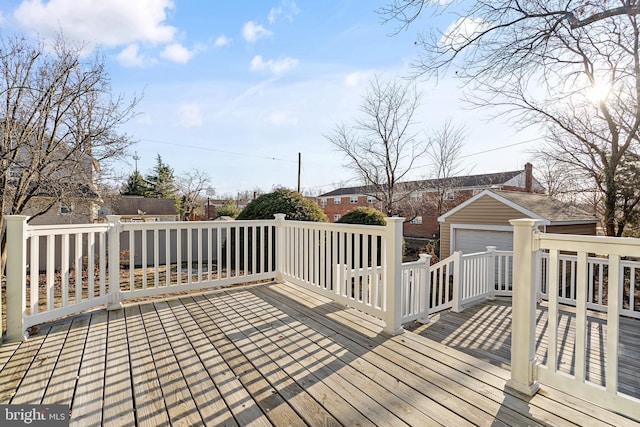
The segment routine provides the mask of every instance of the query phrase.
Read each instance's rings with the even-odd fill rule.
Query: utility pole
[[[139,157],[137,151],[135,151],[133,157],[133,158],[135,162],[135,169],[136,175],[138,172],[138,160],[140,160],[140,155]]]
[[[299,151],[298,156],[298,166],[297,187],[297,191],[300,192],[301,188],[301,154]]]

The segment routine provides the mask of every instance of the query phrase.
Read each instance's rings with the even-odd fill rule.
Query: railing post
[[[512,330],[511,353],[511,376],[506,385],[526,395],[533,395],[538,391],[539,385],[536,380],[535,367],[535,340],[537,291],[534,268],[536,256],[534,249],[534,231],[537,221],[532,219],[519,219],[509,221],[514,228],[514,271],[514,278],[512,304]]]
[[[5,215],[7,237],[6,282],[6,308],[7,331],[6,335],[7,341],[25,340],[27,336],[23,327],[26,303],[26,272],[27,258],[26,254],[27,240],[27,222],[28,216],[18,215]],[[1,307],[0,309],[0,319],[1,317]]]
[[[453,255],[453,277],[452,302],[453,304],[451,310],[453,312],[458,313],[462,311],[461,303],[462,295],[461,289],[463,282],[463,277],[464,269],[462,255],[462,251],[456,251]]]
[[[403,332],[401,321],[401,303],[402,279],[401,275],[402,253],[402,225],[405,218],[395,217],[386,217],[386,222],[385,239],[386,243],[385,248],[385,275],[384,279],[385,287],[385,304],[384,309],[386,325],[384,331],[395,336]]]
[[[418,321],[422,323],[429,323],[429,303],[430,299],[431,277],[430,271],[431,255],[427,254],[419,254],[419,262],[421,263],[420,274],[422,278],[420,281],[421,285],[420,286],[419,302],[422,306],[421,308],[422,314]]]
[[[488,257],[487,276],[488,291],[487,300],[495,300],[496,282],[496,254],[495,254],[497,247],[495,246],[487,246]]]
[[[117,310],[123,307],[121,300],[120,283],[120,240],[121,224],[119,215],[106,215],[109,226],[108,233],[108,286],[109,302],[107,306],[107,310]],[[133,264],[130,268],[134,268]],[[129,249],[134,251],[134,248]]]
[[[276,254],[275,252],[276,260],[276,277],[275,279],[276,283],[284,283],[284,273],[285,261],[286,251],[285,253],[286,246],[284,225],[286,214],[274,214],[275,219],[276,247]]]

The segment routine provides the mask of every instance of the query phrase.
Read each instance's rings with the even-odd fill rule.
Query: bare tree
[[[137,99],[126,101],[122,96],[113,98],[103,60],[100,56],[85,57],[81,55],[82,49],[68,44],[60,37],[49,47],[43,41],[31,42],[20,36],[0,37],[0,212],[5,215],[28,213],[32,219],[45,213],[65,199],[95,196],[95,176],[101,162],[118,156],[132,143],[128,136],[116,132],[117,127],[133,117]],[[6,237],[2,231],[2,251],[4,260]],[[0,229],[2,229],[3,216],[0,216]]]
[[[430,146],[427,155],[432,165],[432,178],[435,185],[434,192],[435,198],[434,202],[438,216],[444,214],[444,201],[447,192],[457,186],[454,177],[462,175],[461,157],[461,153],[466,140],[466,132],[464,127],[459,127],[454,125],[451,120],[447,120],[440,128],[433,131],[433,135],[430,138]]]
[[[463,172],[461,157],[461,153],[466,140],[466,132],[463,126],[457,126],[449,119],[439,128],[432,130],[428,139],[429,143],[425,155],[429,161],[430,171],[426,180],[413,181],[400,183],[398,187],[401,193],[410,195],[396,204],[396,209],[401,216],[405,217],[408,222],[419,216],[439,216],[452,207],[452,201],[447,202],[447,194],[461,183],[459,177]]]
[[[203,205],[204,200],[203,193],[210,185],[210,176],[205,172],[197,169],[193,169],[186,172],[178,178],[178,185],[181,196],[182,214],[184,219],[190,219],[196,212],[197,208]]]
[[[626,153],[639,143],[640,111],[640,27],[638,23],[640,0],[621,0],[605,2],[591,2],[584,0],[533,0],[524,2],[475,0],[448,28],[420,34],[416,43],[422,51],[413,65],[417,75],[437,77],[451,68],[466,85],[468,100],[478,107],[499,107],[496,114],[506,114],[518,128],[533,124],[546,126],[549,145],[545,150],[557,160],[579,169],[590,177],[592,186],[601,194],[605,229],[608,235],[622,235],[629,216],[626,210],[637,208],[631,204],[617,203],[620,192],[620,170]],[[441,11],[444,3],[436,0],[395,0],[381,12],[385,19],[399,22],[398,31],[420,21],[420,16],[428,9]]]
[[[396,214],[396,204],[410,195],[405,192],[396,191],[398,183],[410,172],[415,161],[426,152],[427,142],[419,139],[412,130],[415,114],[420,102],[420,96],[414,84],[401,82],[397,79],[383,82],[379,75],[371,80],[361,108],[364,117],[357,120],[353,126],[339,124],[327,138],[337,149],[343,152],[347,160],[346,166],[354,170],[360,177],[364,184],[372,189],[370,195],[380,201],[383,211],[388,215]]]

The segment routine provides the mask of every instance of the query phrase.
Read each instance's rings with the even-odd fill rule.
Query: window
[[[370,204],[374,204],[375,200],[376,199],[372,196],[368,196],[367,199],[367,203]]]
[[[342,204],[341,203],[341,199],[340,197],[336,197],[335,199],[334,197],[334,203],[333,201],[334,205]]]
[[[423,221],[422,216],[417,216],[411,220],[410,223],[413,224],[422,224]]]
[[[59,213],[62,215],[68,215],[73,213],[73,204],[69,202],[60,202]]]
[[[23,168],[19,166],[10,166],[8,170],[8,178],[10,182],[14,182],[14,183],[18,181],[22,175],[23,171]]]
[[[339,214],[334,214],[333,217],[334,222],[339,220],[341,217],[341,215]]]
[[[323,198],[321,199],[320,200],[320,204],[323,208],[324,207],[327,205],[327,200]]]
[[[350,203],[353,204],[357,204],[358,202],[358,196],[350,196]]]
[[[423,194],[415,192],[417,193],[412,193],[410,197],[411,201],[415,202],[421,200]]]
[[[455,194],[453,190],[449,190],[451,191],[445,191],[444,195],[443,196],[443,200],[454,200],[455,196]]]

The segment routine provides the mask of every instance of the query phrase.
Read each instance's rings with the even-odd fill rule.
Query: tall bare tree
[[[447,120],[440,129],[435,129],[430,139],[430,147],[427,154],[432,166],[432,178],[435,183],[435,198],[434,202],[438,216],[442,215],[445,210],[444,202],[446,193],[456,186],[454,177],[462,175],[461,155],[466,139],[466,132],[463,126],[455,126],[451,120]]]
[[[369,186],[372,190],[370,195],[376,198],[381,204],[383,211],[388,215],[396,214],[396,205],[410,194],[397,191],[397,185],[411,170],[415,161],[425,154],[427,147],[427,142],[420,139],[413,130],[415,114],[420,104],[420,95],[412,82],[401,82],[398,78],[386,82],[378,75],[371,80],[361,108],[364,117],[356,120],[354,125],[338,124],[327,138],[337,149],[343,152],[347,160],[346,166],[359,175],[365,186]]]
[[[638,24],[640,0],[621,0],[594,2],[583,0],[565,0],[497,1],[477,0],[466,3],[468,7],[458,14],[459,18],[447,28],[421,33],[416,42],[421,52],[414,64],[416,74],[437,77],[450,69],[467,84],[468,100],[478,107],[497,107],[498,114],[505,114],[519,127],[535,124],[546,126],[550,146],[544,150],[557,160],[579,169],[590,177],[592,185],[601,195],[605,230],[608,235],[621,235],[636,205],[619,203],[621,169],[626,153],[631,149],[635,152],[639,141],[640,113],[640,28]],[[395,0],[381,11],[385,19],[401,23],[397,31],[421,21],[421,15],[427,10],[442,11],[446,2],[435,0]]]
[[[0,37],[0,214],[0,229],[2,229],[4,215],[29,213],[32,219],[45,213],[65,199],[82,197],[95,192],[95,173],[100,162],[120,155],[132,141],[128,136],[117,132],[117,127],[133,117],[137,99],[125,100],[122,96],[113,97],[103,59],[99,55],[83,57],[81,47],[69,45],[60,37],[48,46],[42,41],[32,42],[21,36]],[[2,251],[4,260],[6,235],[2,232]]]

